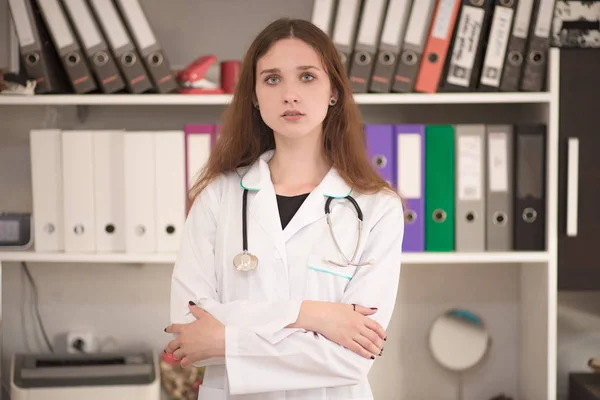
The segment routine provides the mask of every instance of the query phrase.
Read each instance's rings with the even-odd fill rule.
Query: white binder
[[[124,140],[125,152],[125,175],[125,247],[127,253],[151,253],[156,251],[156,233],[155,166],[155,157],[154,132],[126,131]]]
[[[64,250],[63,189],[62,178],[62,148],[61,131],[53,129],[45,130],[30,130],[30,149],[33,204],[34,240],[34,247],[36,252],[58,252]]]
[[[186,157],[187,179],[187,190],[191,189],[203,167],[204,167],[210,157],[211,149],[211,141],[212,133],[207,131],[206,133],[195,132],[186,134],[186,144],[187,152]]]
[[[125,218],[124,195],[124,131],[94,131],[93,135],[94,149],[94,167],[96,234],[96,247],[98,252],[105,252],[112,253],[125,251]]]
[[[94,252],[96,248],[95,231],[94,167],[93,162],[93,140],[91,131],[62,131],[62,161],[64,218],[65,234],[65,252]]]
[[[336,0],[313,0],[313,7],[312,11],[311,22],[325,32],[329,37],[332,31],[333,25],[333,20],[336,4],[335,5]]]
[[[179,249],[182,231],[185,220],[186,192],[185,169],[185,144],[183,131],[167,131],[154,133],[155,147],[156,207],[156,231],[157,239],[156,252],[175,252]]]

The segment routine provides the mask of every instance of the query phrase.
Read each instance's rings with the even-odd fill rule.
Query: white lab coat
[[[198,362],[195,366],[208,365],[198,399],[218,400],[233,399],[256,400],[369,400],[373,398],[367,375],[374,361],[362,357],[314,332],[284,327],[296,320],[303,300],[354,303],[379,309],[372,317],[386,329],[394,309],[399,281],[401,249],[404,231],[402,202],[394,194],[384,193],[366,195],[353,192],[333,167],[318,186],[313,190],[287,226],[282,231],[275,193],[267,162],[274,152],[268,150],[252,165],[237,172],[224,175],[210,184],[199,196],[190,210],[172,277],[171,318],[173,324],[194,321],[188,309],[188,301],[194,301],[226,326],[226,357]],[[372,260],[375,264],[362,267],[337,267],[325,262],[323,258],[341,261],[329,231],[324,212],[326,195],[336,197],[331,203],[332,223],[339,244],[348,258],[353,254],[358,234],[358,221],[355,209],[348,200],[340,199],[351,192],[362,210],[364,217],[363,231],[358,253],[359,261]],[[248,250],[259,258],[257,269],[247,272],[237,271],[233,264],[234,256],[242,250],[242,188],[248,188]]]

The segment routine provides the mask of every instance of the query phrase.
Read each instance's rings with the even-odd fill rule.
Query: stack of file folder
[[[35,251],[82,253],[172,253],[179,249],[184,222],[189,208],[188,191],[211,152],[219,126],[207,124],[203,125],[186,125],[182,131],[70,130],[46,129],[30,131],[30,137]]]
[[[422,124],[392,125],[388,124],[368,124],[364,126],[368,153],[372,164],[383,178],[402,195],[406,202],[406,221],[403,248],[405,252],[474,252],[497,251],[544,251],[546,246],[546,124],[493,125],[485,124],[428,125]]]
[[[178,86],[167,59],[150,25],[138,0],[8,0],[9,7],[16,30],[19,46],[22,70],[28,78],[36,81],[36,93],[111,93],[124,92],[137,94],[146,92],[167,93],[175,91]]]
[[[550,36],[556,0],[314,0],[311,21],[331,37],[338,51],[355,93],[373,92],[380,93],[494,91],[545,91],[545,84]]]

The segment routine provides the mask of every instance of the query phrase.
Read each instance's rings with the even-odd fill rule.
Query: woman
[[[165,348],[183,367],[208,365],[198,398],[214,400],[239,398],[250,399],[373,399],[367,376],[375,357],[382,355],[385,332],[394,308],[399,280],[404,217],[401,198],[372,168],[366,155],[361,118],[335,47],[328,36],[308,21],[283,19],[273,23],[256,37],[245,58],[235,94],[223,120],[222,132],[203,173],[191,190],[192,205],[186,223],[183,241],[172,275],[171,324],[164,330],[175,335]],[[364,222],[359,221],[352,198],[360,208]],[[330,226],[325,212],[327,201],[331,220]],[[250,255],[239,255],[246,249]]]

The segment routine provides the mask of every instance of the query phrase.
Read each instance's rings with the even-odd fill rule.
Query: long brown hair
[[[222,173],[233,171],[237,168],[249,165],[259,158],[262,153],[275,148],[273,131],[264,123],[259,112],[254,106],[255,81],[257,61],[265,54],[276,41],[289,38],[297,38],[312,46],[319,55],[331,81],[332,89],[338,96],[338,102],[329,109],[323,123],[323,148],[326,158],[351,188],[362,193],[371,193],[384,189],[395,191],[377,172],[370,163],[366,150],[362,120],[359,109],[354,100],[347,76],[336,49],[330,38],[319,28],[305,20],[282,18],[271,23],[257,36],[245,55],[232,101],[223,115],[222,128],[220,135],[203,170],[190,190],[189,197],[192,203],[199,193],[215,178]]]

